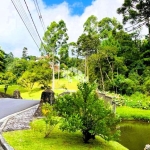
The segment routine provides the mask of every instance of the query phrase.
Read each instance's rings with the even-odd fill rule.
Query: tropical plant
[[[66,130],[72,132],[79,130],[81,131],[83,135],[83,139],[85,143],[88,143],[91,138],[95,139],[95,135],[101,136],[103,138],[107,140],[114,139],[119,136],[119,130],[115,129],[118,122],[118,118],[116,113],[115,115],[111,110],[109,105],[105,104],[103,100],[98,98],[98,96],[96,92],[97,87],[95,83],[92,84],[85,82],[83,83],[78,84],[78,91],[75,93],[63,95],[58,96],[57,100],[56,101],[56,109],[61,117],[62,117],[62,122],[60,126],[61,130]]]

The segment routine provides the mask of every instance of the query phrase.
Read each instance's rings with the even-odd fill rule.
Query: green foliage
[[[125,100],[125,105],[133,108],[148,109],[150,109],[150,96],[148,96],[139,92],[135,92],[135,93],[130,96],[131,97],[127,96],[124,96]]]
[[[59,113],[59,114],[62,118],[62,122],[60,126],[61,130],[66,130],[72,132],[79,130],[82,132],[84,142],[87,143],[91,138],[95,138],[95,135],[98,135],[102,137],[107,140],[113,139],[113,138],[117,137],[119,131],[116,130],[116,126],[118,121],[117,116],[118,115],[113,114],[109,106],[105,105],[103,100],[99,99],[96,93],[96,84],[92,84],[88,83],[84,82],[86,83],[81,83],[78,85],[78,89],[77,93],[67,94],[63,96],[59,96],[56,101],[56,109]]]
[[[51,56],[54,56],[58,54],[59,52],[60,57],[60,61],[61,59],[64,64],[64,62],[68,57],[68,49],[67,42],[68,38],[69,38],[67,34],[67,30],[65,22],[62,20],[60,20],[57,24],[54,20],[50,25],[50,26],[47,27],[47,31],[44,34],[43,41],[45,42],[41,43],[41,52],[44,54],[51,54]]]
[[[99,26],[98,30],[99,28],[100,38],[102,39],[106,39],[111,36],[114,34],[112,33],[115,33],[123,28],[121,24],[118,22],[116,18],[110,18],[106,17],[104,18],[98,22],[98,28]]]
[[[0,72],[4,71],[5,67],[5,53],[1,48],[0,46]]]
[[[49,137],[52,132],[54,128],[58,123],[59,122],[59,118],[57,116],[56,118],[56,113],[52,106],[48,103],[43,103],[42,106],[41,110],[44,117],[44,118],[39,120],[35,120],[30,123],[31,129],[36,132],[40,132],[44,133],[44,137],[46,138]]]
[[[13,62],[9,63],[8,68],[7,66],[7,71],[9,71],[13,73],[15,75],[17,76],[15,77],[19,78],[21,75],[22,77],[22,75],[27,69],[28,65],[28,61],[24,59],[14,58]]]
[[[124,0],[124,1],[121,7],[117,9],[118,14],[122,14],[123,16],[123,23],[126,24],[128,22],[133,25],[129,30],[134,30],[140,28],[142,27],[140,26],[146,25],[149,31],[149,35],[150,33],[150,26],[149,19],[146,18],[150,18],[150,8],[149,1],[145,0],[147,1],[137,0]]]
[[[1,84],[10,85],[15,83],[16,79],[16,77],[12,72],[8,71],[9,72],[2,73],[0,76],[0,80]]]
[[[23,87],[27,88],[30,92],[31,91],[34,85],[37,80],[36,75],[36,73],[27,71],[25,71],[22,76],[18,79],[17,83]]]
[[[46,125],[45,133],[45,137],[49,137],[50,134],[56,125],[58,124],[59,120],[60,119],[56,118],[56,113],[54,109],[53,110],[53,106],[48,103],[44,103],[42,106],[42,113],[44,117],[44,121]]]
[[[46,129],[46,125],[44,120],[42,119],[38,119],[36,120],[32,120],[34,121],[30,122],[30,126],[32,131],[35,132],[36,135],[36,131],[37,132],[45,133]]]

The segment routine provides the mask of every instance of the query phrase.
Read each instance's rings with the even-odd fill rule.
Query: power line
[[[33,35],[37,37],[35,38],[39,40],[39,36],[38,38],[37,33],[34,28],[33,25],[28,17],[28,14],[27,16],[26,12],[23,7],[20,1],[21,0],[18,0],[18,5],[19,3],[18,10],[20,7],[20,13],[22,14],[22,18],[23,17],[26,24],[30,30],[30,31],[32,34]]]
[[[46,30],[45,25],[43,20],[42,15],[40,11],[40,10],[37,0],[34,0],[34,5],[35,3],[36,10],[38,14],[38,16],[39,18],[44,31],[45,33]]]
[[[17,9],[17,4],[14,4],[16,3],[12,0],[11,0],[14,6],[20,17],[27,29],[33,40],[38,48],[39,49],[40,49],[33,36],[31,32],[32,31],[34,30],[29,31],[31,30],[30,29],[27,25],[22,15],[21,16],[21,11],[19,11],[18,7]],[[25,10],[23,8],[22,6],[22,10]],[[26,15],[26,17],[27,17],[27,16]],[[28,23],[29,23],[29,22],[28,21]]]
[[[27,4],[26,1],[27,0],[24,0],[25,3],[28,11],[30,15],[30,16],[35,28],[40,40],[41,40],[41,44],[42,42],[42,40],[39,34],[36,26],[33,19],[29,9]]]

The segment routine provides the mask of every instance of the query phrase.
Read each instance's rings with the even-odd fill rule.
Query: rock
[[[144,149],[145,150],[150,150],[150,145],[148,144],[147,143]]]
[[[50,104],[50,105],[54,104],[55,101],[54,96],[54,92],[49,88],[45,90],[44,90],[41,95],[40,105],[39,106],[37,110],[34,115],[34,117],[41,117],[42,115],[41,108],[43,103],[47,103],[46,102]]]
[[[20,91],[19,90],[15,90],[13,93],[13,98],[18,99],[22,99],[21,94],[20,96]]]
[[[17,114],[18,115],[15,115],[9,119],[8,120],[6,124],[3,129],[3,132],[9,131],[20,130],[25,129],[29,129],[30,127],[30,125],[29,125],[33,118],[34,118],[33,116],[38,107],[39,106],[35,106],[31,108],[22,112]]]

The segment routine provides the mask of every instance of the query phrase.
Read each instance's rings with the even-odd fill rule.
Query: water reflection
[[[135,121],[127,121],[129,122],[124,122],[120,124],[121,133],[120,142],[120,143],[126,147],[130,150],[143,150],[146,144],[150,144],[150,123],[139,122]]]

